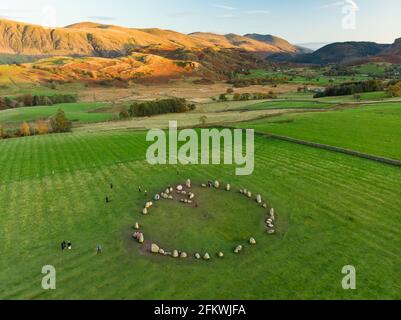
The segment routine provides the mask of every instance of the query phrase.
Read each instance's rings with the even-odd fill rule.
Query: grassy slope
[[[256,168],[252,177],[234,177],[234,168],[225,166],[191,166],[180,169],[181,176],[177,177],[176,168],[161,166],[151,167],[144,162],[146,144],[144,133],[113,132],[107,133],[53,135],[0,141],[0,222],[0,298],[40,298],[44,299],[79,298],[226,298],[254,298],[258,299],[283,298],[400,298],[400,259],[401,238],[399,234],[401,197],[400,185],[401,173],[399,169],[351,157],[286,143],[256,138]],[[222,260],[213,259],[210,263],[190,261],[177,261],[161,258],[144,256],[138,253],[138,246],[129,239],[133,222],[145,219],[136,212],[146,198],[136,190],[140,184],[153,193],[168,184],[189,177],[197,181],[215,177],[262,193],[277,210],[280,223],[280,234],[274,237],[265,236],[257,226],[254,233],[259,243],[254,249],[247,248],[240,257],[229,254]],[[48,293],[41,289],[41,267],[47,263],[57,267],[57,290]],[[352,292],[341,290],[341,268],[347,264],[356,265],[358,290]],[[59,252],[59,242],[64,239],[73,241],[74,249],[70,252]],[[95,250],[97,243],[103,244],[105,254],[96,257]],[[170,220],[170,224],[191,224],[189,215],[187,220]],[[113,201],[108,206],[103,202],[106,194],[111,195]],[[115,186],[112,193],[108,187],[111,180]],[[236,211],[236,203],[225,210]]]
[[[268,132],[300,139],[353,149],[355,150],[397,159],[401,159],[401,141],[399,137],[401,136],[401,103],[386,103],[350,109],[315,113],[290,114],[268,119],[260,120],[245,124],[239,125],[242,127],[251,127],[258,131]]]

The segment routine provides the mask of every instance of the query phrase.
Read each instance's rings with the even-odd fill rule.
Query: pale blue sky
[[[133,0],[3,0],[0,6],[0,17],[39,24],[62,26],[81,21],[90,21],[134,27],[155,27],[174,30],[186,33],[198,31],[204,31],[220,33],[234,33],[243,34],[252,32],[266,34],[272,34],[283,37],[294,43],[311,42],[327,42],[353,40],[375,41],[385,43],[393,42],[395,38],[401,37],[401,1],[397,0],[276,0],[149,0],[143,1]],[[355,30],[344,29],[342,23],[344,15],[342,11],[346,2],[355,8]]]

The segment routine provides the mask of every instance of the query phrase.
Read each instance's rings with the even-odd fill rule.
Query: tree
[[[202,126],[205,126],[207,121],[207,117],[208,116],[204,115],[200,118],[200,122]]]
[[[227,99],[226,94],[222,93],[224,94],[220,94],[219,99],[221,101],[227,101]]]
[[[20,126],[20,132],[21,136],[30,136],[30,127],[28,123],[27,122],[23,122]]]
[[[72,125],[72,124],[67,118],[64,111],[60,108],[57,113],[54,117],[51,118],[50,123],[53,132],[58,133],[67,132],[71,131]]]

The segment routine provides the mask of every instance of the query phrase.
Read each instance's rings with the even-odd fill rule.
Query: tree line
[[[161,114],[174,113],[184,113],[195,109],[195,105],[191,104],[188,104],[186,100],[181,98],[169,98],[169,99],[141,102],[136,102],[131,105],[128,110],[123,110],[120,114],[120,118],[139,117],[144,117]]]
[[[351,95],[359,93],[369,92],[382,91],[384,90],[385,86],[384,82],[377,80],[369,80],[367,81],[353,82],[336,85],[328,87],[323,91],[315,94],[314,98],[326,97],[331,96],[338,96]]]
[[[63,103],[74,103],[78,101],[76,95],[70,94],[65,94],[43,95],[37,95],[25,94],[13,97],[0,97],[0,110],[22,107],[41,106],[46,106]]]

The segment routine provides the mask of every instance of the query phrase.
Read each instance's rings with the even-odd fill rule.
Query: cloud
[[[259,14],[267,14],[271,13],[267,10],[248,10],[250,11],[245,11],[246,14],[254,15]]]
[[[232,11],[238,10],[239,9],[231,6],[222,5],[218,4],[212,4],[212,8],[213,7],[225,10]]]
[[[102,21],[112,21],[117,19],[115,17],[105,16],[90,16],[87,18],[91,20]]]

